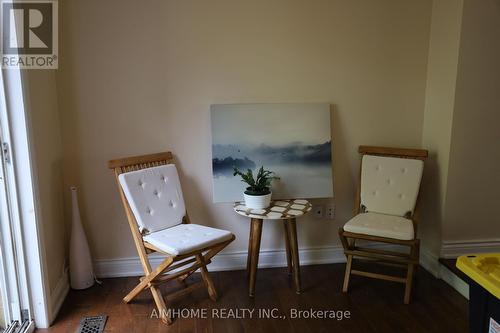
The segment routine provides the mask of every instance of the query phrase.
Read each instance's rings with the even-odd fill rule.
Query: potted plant
[[[273,171],[265,170],[262,165],[255,178],[251,169],[247,169],[246,174],[234,167],[234,171],[233,176],[241,176],[243,182],[249,185],[244,193],[245,206],[252,209],[260,209],[269,207],[272,193],[270,189],[271,181],[280,179],[278,178]]]

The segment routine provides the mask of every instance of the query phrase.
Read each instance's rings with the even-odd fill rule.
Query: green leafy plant
[[[275,176],[274,172],[268,170],[264,170],[262,165],[255,178],[251,169],[247,169],[246,173],[241,172],[238,168],[234,167],[234,171],[233,176],[241,175],[242,181],[249,185],[244,193],[248,195],[265,195],[270,193],[270,185],[273,180],[279,180],[279,177]]]

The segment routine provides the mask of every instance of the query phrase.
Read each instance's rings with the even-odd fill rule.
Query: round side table
[[[249,274],[249,296],[254,296],[259,255],[263,221],[264,219],[273,220],[283,220],[285,234],[286,254],[288,271],[291,275],[293,271],[296,292],[300,294],[300,269],[298,247],[296,227],[296,218],[305,214],[311,210],[312,206],[309,201],[302,199],[292,199],[288,200],[278,200],[271,202],[270,207],[263,209],[251,209],[246,207],[243,202],[236,202],[234,205],[234,211],[240,215],[251,218],[247,263],[247,271]]]

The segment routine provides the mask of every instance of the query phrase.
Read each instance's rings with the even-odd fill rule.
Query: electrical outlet
[[[325,217],[327,217],[329,219],[334,219],[335,215],[335,208],[334,204],[329,204],[331,205],[327,205],[325,211]]]
[[[318,218],[323,218],[323,206],[319,205],[316,205],[312,207],[313,212],[315,217]]]

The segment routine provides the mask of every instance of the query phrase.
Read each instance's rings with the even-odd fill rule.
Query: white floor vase
[[[76,290],[85,289],[93,286],[95,281],[91,257],[88,242],[82,225],[81,220],[78,202],[77,187],[71,187],[72,201],[72,223],[70,243],[70,282],[71,288]]]

